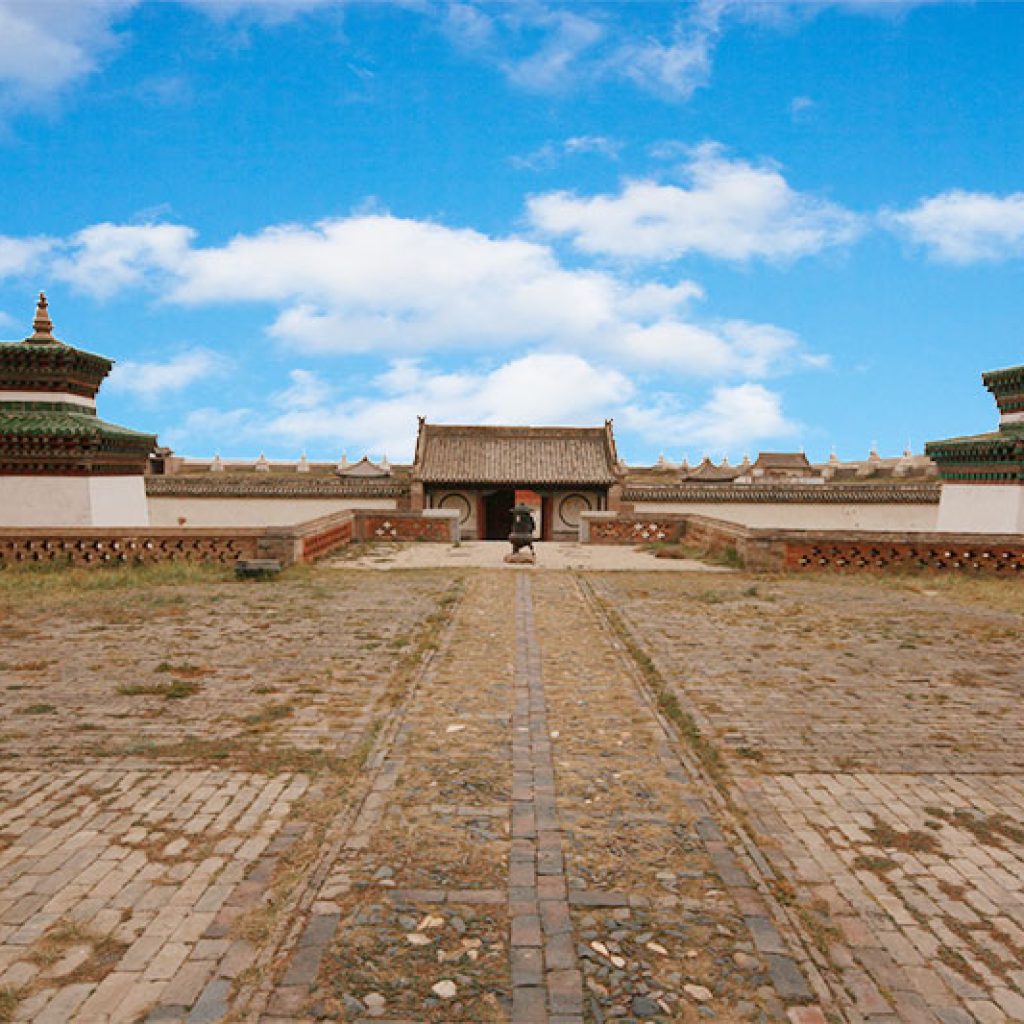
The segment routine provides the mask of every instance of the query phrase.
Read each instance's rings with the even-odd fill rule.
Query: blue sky
[[[183,454],[323,458],[410,455],[417,413],[445,422],[593,424],[614,416],[621,453],[632,463],[805,447],[812,458],[864,456],[873,441],[885,455],[941,437],[989,429],[995,409],[979,382],[980,371],[1024,362],[1024,110],[1024,5],[866,2],[476,3],[273,0],[0,0],[0,338],[28,334],[36,290],[46,288],[59,337],[118,360],[99,400],[103,417],[151,431]]]

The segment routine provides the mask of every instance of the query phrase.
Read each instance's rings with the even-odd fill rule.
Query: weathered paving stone
[[[1024,741],[1016,724],[1022,603],[997,599],[981,585],[925,594],[918,584],[705,577],[571,576],[567,573],[475,573],[426,674],[389,692],[409,638],[451,583],[433,574],[404,578],[334,576],[316,599],[282,580],[272,608],[245,606],[255,592],[196,590],[168,617],[157,602],[144,649],[103,602],[55,625],[45,606],[27,611],[29,626],[65,638],[66,662],[16,676],[16,686],[42,684],[63,700],[57,715],[16,721],[38,731],[0,741],[0,986],[19,985],[21,1019],[219,1020],[231,1013],[264,1021],[321,1019],[559,1024],[636,1019],[789,1020],[790,1024],[821,1024],[832,1000],[839,1015],[868,1024],[955,1024],[1024,1019],[1024,924],[1021,920]],[[300,810],[323,781],[294,764],[263,769],[244,753],[247,744],[269,742],[343,758],[372,728],[380,740],[330,810],[338,846],[309,847],[324,825]],[[178,701],[116,691],[137,682],[171,682],[158,663],[194,664],[199,693]],[[686,745],[659,716],[646,663],[717,754]],[[0,723],[12,719],[24,690],[0,688]],[[17,638],[6,663],[32,659],[30,640]],[[588,594],[588,586],[622,619],[622,635]],[[284,870],[295,850],[323,869]],[[623,658],[623,636],[651,663]],[[226,615],[241,635],[223,636]]]

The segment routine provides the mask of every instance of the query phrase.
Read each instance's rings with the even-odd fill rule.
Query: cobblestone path
[[[978,598],[970,583],[935,591],[926,583],[889,585],[871,581],[717,580],[712,588],[698,581],[608,578],[597,583],[601,594],[619,613],[706,737],[723,755],[725,788],[751,828],[829,991],[827,1001],[849,1021],[966,1024],[1024,1020],[1024,743],[1020,710],[1024,687],[1019,655],[1024,619],[1014,582]]]
[[[395,724],[394,740],[381,753],[370,796],[319,890],[301,935],[266,993],[265,1021],[325,1019],[370,1022],[512,1021],[516,1024],[581,1024],[596,1021],[786,1020],[787,1009],[814,1001],[797,959],[742,856],[735,855],[706,798],[708,786],[685,769],[671,731],[649,703],[612,636],[572,575],[489,573],[472,576],[447,643]]]
[[[113,598],[90,599],[72,615],[39,601],[18,617],[0,664],[0,1021],[304,1024],[318,1019],[364,1024],[585,1024],[698,1021],[881,1024],[1024,1020],[1024,805],[1019,730],[1019,610],[877,585],[752,580],[743,576],[505,571],[401,574],[327,569],[264,589],[219,586],[133,595],[153,610],[162,639],[156,651]],[[73,668],[39,653],[39,636],[75,637]],[[961,623],[955,648],[936,640],[951,614]]]

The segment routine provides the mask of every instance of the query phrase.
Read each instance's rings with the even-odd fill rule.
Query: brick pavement
[[[298,945],[280,969],[266,1008],[266,1023],[315,1017],[362,1021],[511,1021],[515,1024],[573,1024],[604,1019],[696,1021],[710,1014],[724,1019],[765,1021],[784,1018],[787,1007],[814,999],[785,936],[774,925],[769,907],[701,796],[705,785],[684,770],[673,736],[640,692],[607,631],[569,576],[486,573],[471,577],[448,642],[395,723],[394,738],[380,751],[379,779],[314,903],[306,929],[330,914],[322,938]]]
[[[155,650],[116,598],[38,600],[15,619],[0,594],[0,623],[14,626],[15,655],[4,652],[0,750],[15,757],[0,770],[0,1016],[39,1021],[201,1021],[578,1024],[606,1021],[741,1021],[958,1022],[1024,1020],[1024,791],[1019,764],[1019,611],[969,593],[929,594],[873,581],[775,581],[733,576],[468,572],[458,601],[449,574],[340,573],[332,567],[271,587],[162,587],[131,596],[138,609],[172,609]],[[161,657],[211,667],[193,696],[118,695],[127,674],[151,680]],[[38,638],[51,628],[74,647],[69,669],[39,654]],[[17,711],[48,692],[57,696],[57,717]],[[131,747],[133,730],[144,729],[156,747]],[[703,731],[698,744],[680,711]],[[75,716],[99,729],[73,730]],[[602,601],[622,615],[624,634]]]
[[[275,904],[287,897],[294,851],[317,840],[321,829],[307,818],[373,730],[408,673],[408,657],[451,585],[451,579],[338,580],[333,574],[328,588],[314,576],[263,586],[217,583],[101,590],[45,587],[26,603],[0,590],[0,620],[6,633],[0,668],[0,964],[0,1019],[93,1022],[153,1020],[220,1021],[266,951]],[[176,679],[199,683],[197,692],[169,699],[162,693],[120,693],[141,680],[161,687]],[[161,672],[162,663],[203,667],[201,672]],[[46,713],[24,715],[27,702],[45,702]]]
[[[962,1024],[1024,1020],[1024,753],[1018,721],[1023,677],[1017,652],[1024,623],[1013,580],[990,592],[975,584],[931,590],[918,583],[850,582],[737,579],[710,589],[696,581],[605,578],[598,585],[603,597],[617,607],[689,712],[725,758],[727,793],[746,819],[830,990],[834,1010],[850,1021]]]

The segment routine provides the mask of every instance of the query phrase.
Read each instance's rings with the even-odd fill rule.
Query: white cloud
[[[42,3],[37,0],[0,0],[0,100],[23,102],[51,96],[73,82],[93,72],[101,60],[118,42],[115,26],[136,4],[138,0],[52,0]]]
[[[274,396],[274,404],[286,410],[304,410],[313,409],[325,404],[331,396],[333,389],[320,378],[315,372],[302,369],[295,369],[289,372],[290,386]]]
[[[126,287],[135,285],[154,273],[180,270],[187,255],[189,244],[195,233],[191,228],[170,224],[120,225],[103,222],[78,232],[70,241],[71,254],[54,262],[53,272],[56,277],[98,297],[106,297]]]
[[[563,269],[547,247],[516,239],[493,239],[476,231],[372,214],[321,222],[313,226],[288,225],[234,238],[221,248],[193,249],[180,259],[177,284],[170,290],[170,299],[187,304],[244,301],[271,301],[285,305],[269,332],[281,341],[310,352],[421,351],[440,346],[485,347],[559,338],[579,338],[608,326],[614,319],[614,305],[621,289],[608,275]]]
[[[200,455],[207,455],[211,451],[222,454],[231,454],[244,452],[249,449],[253,438],[257,435],[261,419],[249,408],[222,410],[210,407],[203,407],[191,410],[180,424],[160,432],[161,441],[177,450],[188,450]]]
[[[43,257],[53,249],[55,244],[54,240],[42,237],[38,237],[21,239],[0,235],[0,278],[25,274],[35,269],[41,264]]]
[[[811,98],[807,96],[797,96],[792,99],[789,105],[790,116],[792,121],[796,124],[803,123],[811,118],[817,106],[816,102]]]
[[[609,57],[608,66],[641,88],[670,99],[685,101],[710,80],[712,55],[719,32],[720,5],[706,2],[695,4],[693,17],[688,22],[678,21],[668,42],[650,38],[627,40]]]
[[[788,260],[852,241],[861,230],[858,216],[833,203],[792,189],[776,167],[726,159],[717,145],[708,143],[696,148],[682,170],[690,182],[689,188],[648,181],[628,181],[619,194],[582,197],[561,191],[530,198],[527,209],[534,225],[546,234],[570,236],[578,249],[587,253],[651,260],[672,260],[693,253],[737,261],[753,259]]]
[[[242,16],[257,20],[268,25],[276,25],[289,21],[298,16],[320,8],[341,6],[346,0],[179,0],[186,6],[194,7],[208,17],[221,21]]]
[[[336,391],[316,375],[298,370],[303,399],[315,395],[315,401],[300,404],[271,418],[246,410],[200,410],[170,435],[186,441],[194,435],[226,428],[231,435],[297,448],[326,443],[340,450],[363,451],[404,459],[411,459],[418,414],[433,421],[496,424],[588,424],[602,421],[610,408],[617,408],[634,394],[633,384],[618,370],[596,366],[576,355],[531,353],[485,371],[439,371],[427,368],[415,360],[396,360],[357,397],[332,398]]]
[[[625,333],[626,352],[631,360],[642,366],[669,369],[694,376],[718,378],[737,377],[764,377],[785,367],[799,350],[799,341],[793,333],[777,327],[740,321],[728,321],[709,327],[664,318],[646,327],[636,326]]]
[[[536,92],[560,91],[605,80],[631,81],[640,88],[673,100],[685,100],[708,79],[723,4],[718,0],[702,0],[680,11],[666,40],[633,33],[628,18],[613,18],[611,9],[591,4],[586,17],[570,5],[531,3],[488,6],[466,3],[450,4],[443,25],[445,33],[463,50],[500,68],[513,85]]]
[[[217,353],[201,348],[195,348],[179,354],[164,362],[119,361],[112,370],[106,385],[110,392],[130,395],[145,402],[151,402],[223,374],[229,365],[227,360]]]
[[[617,160],[623,146],[623,142],[608,137],[584,135],[567,138],[559,143],[547,142],[525,155],[518,155],[511,157],[509,162],[518,169],[535,171],[548,170],[556,166],[565,156],[590,155],[597,155],[613,160]]]
[[[96,225],[73,236],[54,265],[54,274],[93,294],[106,295],[128,288],[150,287],[168,301],[189,305],[268,302],[278,309],[266,332],[285,349],[316,355],[371,353],[385,356],[420,355],[454,349],[487,354],[538,349],[581,354],[596,353],[611,365],[666,367],[700,376],[763,377],[805,361],[796,336],[772,325],[695,318],[691,307],[704,293],[693,281],[636,281],[610,272],[564,267],[548,246],[517,238],[494,238],[475,231],[371,213],[320,222],[270,227],[207,249],[191,245],[195,233],[181,225]]]
[[[520,32],[541,35],[541,42],[535,51],[527,56],[503,60],[503,69],[512,83],[534,91],[560,90],[574,84],[581,57],[593,49],[605,34],[605,30],[599,22],[570,10],[531,5],[521,10],[512,7],[504,20]]]
[[[622,425],[665,447],[703,445],[718,449],[741,448],[758,441],[773,440],[793,436],[799,428],[784,416],[780,395],[760,385],[747,383],[735,386],[723,386],[715,388],[706,403],[691,411],[681,411],[666,402],[652,407],[628,406],[618,417]]]
[[[919,202],[915,207],[901,212],[887,211],[882,216],[883,223],[915,244],[926,248],[931,256],[938,260],[960,264],[1011,259],[1024,256],[1024,192],[1013,193],[1002,197],[985,193],[952,190]]]
[[[106,58],[128,38],[117,29],[140,4],[140,0],[0,0],[0,104],[9,108],[26,103],[47,100],[98,70]],[[339,0],[180,0],[183,4],[194,8],[214,20],[223,20],[243,14],[267,24],[280,23],[317,8],[335,6]],[[173,87],[176,99],[181,87],[171,79],[164,79],[158,97]]]
[[[623,142],[604,136],[585,135],[570,137],[564,141],[563,146],[566,153],[573,154],[582,154],[595,153],[611,159],[618,159],[620,153],[623,146]]]
[[[657,444],[734,447],[792,435],[797,428],[783,415],[780,396],[762,386],[749,384],[715,388],[705,403],[689,409],[669,395],[646,401],[642,390],[622,372],[573,355],[532,353],[484,371],[438,371],[411,360],[396,360],[359,397],[331,398],[336,391],[314,375],[304,377],[304,383],[320,390],[320,402],[268,417],[251,409],[223,410],[201,409],[189,414],[182,425],[165,433],[171,443],[203,447],[207,436],[241,449],[258,445],[296,451],[314,447],[408,460],[412,457],[417,415],[425,415],[430,421],[454,423],[591,425],[612,416],[621,427]]]

